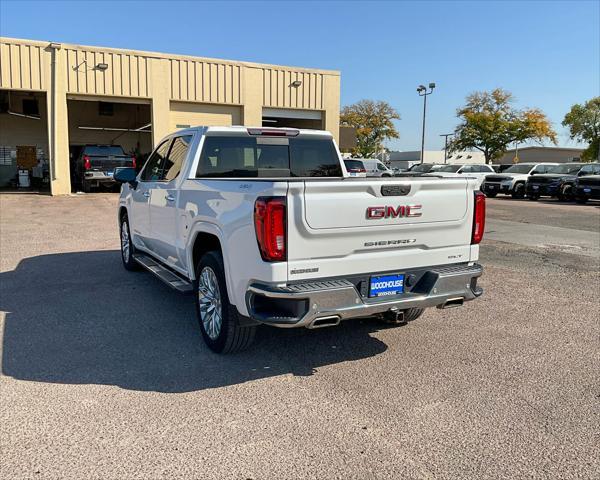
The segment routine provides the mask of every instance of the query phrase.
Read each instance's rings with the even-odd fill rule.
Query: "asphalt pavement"
[[[600,321],[600,282],[598,248],[600,241],[600,206],[488,199],[487,233],[481,248],[483,298],[455,310],[428,310],[420,319],[401,327],[386,327],[370,319],[349,321],[335,328],[316,330],[282,330],[262,328],[252,350],[229,356],[213,355],[202,343],[190,298],[176,293],[145,272],[127,272],[122,268],[118,250],[115,194],[90,194],[56,198],[32,195],[1,194],[0,199],[0,323],[1,345],[0,408],[0,478],[103,478],[230,478],[234,479],[329,478],[600,478]]]

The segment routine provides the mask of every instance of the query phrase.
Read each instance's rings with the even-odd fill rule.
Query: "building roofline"
[[[110,47],[92,46],[68,43],[23,39],[0,36],[0,43],[17,43],[29,45],[34,45],[42,47],[48,47],[50,43],[58,43],[63,47],[90,50],[98,50],[107,52],[122,53],[161,59],[176,59],[226,63],[236,65],[240,65],[251,68],[266,68],[291,70],[301,72],[319,73],[327,75],[340,76],[340,71],[293,66],[271,64],[206,57],[202,57],[190,55],[182,55],[149,51],[128,49]]]
[[[565,147],[533,146],[528,146],[526,147],[518,148],[519,153],[524,150],[531,150],[535,149],[539,150],[566,151],[577,151],[582,152],[586,149],[575,147]],[[516,149],[510,149],[505,152],[506,153],[516,152]]]

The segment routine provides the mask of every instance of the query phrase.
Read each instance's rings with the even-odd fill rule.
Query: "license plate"
[[[533,190],[539,190],[539,186],[535,185],[532,186]]]
[[[369,297],[379,297],[396,295],[404,292],[404,274],[392,274],[394,275],[373,276],[370,280]]]
[[[589,188],[585,188],[582,190],[586,193],[591,193],[591,189]]]

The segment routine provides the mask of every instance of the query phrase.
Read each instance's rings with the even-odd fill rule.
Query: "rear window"
[[[206,136],[197,171],[197,177],[341,177],[342,173],[338,155],[331,139],[319,138],[250,137]]]
[[[347,170],[363,169],[365,168],[362,162],[357,160],[344,160],[345,165]]]
[[[123,150],[121,146],[85,146],[84,153],[88,155],[99,156],[112,156],[125,155]]]

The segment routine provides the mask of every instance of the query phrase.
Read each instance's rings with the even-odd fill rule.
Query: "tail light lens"
[[[137,163],[136,158],[135,156],[132,156],[132,167],[135,168],[137,167]]]
[[[287,257],[286,252],[286,197],[260,197],[255,201],[254,216],[254,220],[257,240],[262,259],[266,261],[285,261]]]
[[[485,226],[486,206],[486,198],[484,194],[480,191],[476,191],[474,199],[474,213],[472,235],[472,244],[479,244],[483,238]]]
[[[89,156],[86,155],[83,157],[84,161],[84,169],[86,170],[90,170],[91,168],[91,164]]]

